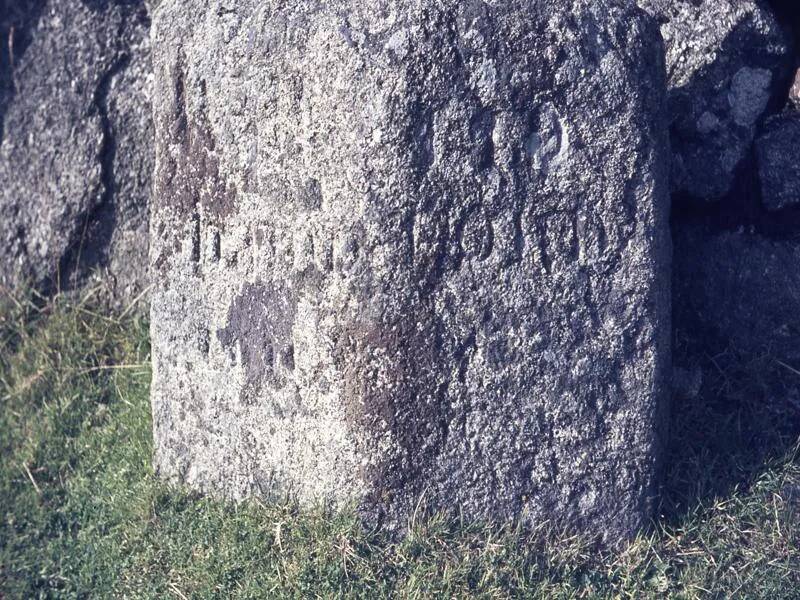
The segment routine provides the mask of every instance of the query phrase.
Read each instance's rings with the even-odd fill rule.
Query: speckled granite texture
[[[154,14],[157,167],[151,243],[154,378],[152,391],[157,469],[163,476],[228,498],[290,496],[304,503],[357,504],[367,521],[400,530],[418,507],[461,512],[468,519],[556,523],[613,541],[631,533],[651,516],[666,422],[670,354],[668,146],[664,52],[655,23],[628,2],[597,0],[438,1],[259,1],[163,0]]]

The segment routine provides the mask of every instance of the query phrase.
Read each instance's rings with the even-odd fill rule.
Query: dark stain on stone
[[[210,224],[223,231],[227,219],[237,211],[237,187],[220,172],[220,159],[217,152],[217,144],[207,114],[200,108],[192,115],[188,109],[187,98],[189,84],[184,66],[185,59],[179,55],[174,73],[172,110],[166,117],[169,122],[165,124],[177,146],[176,152],[161,149],[164,165],[157,178],[153,207],[154,214],[162,213],[166,209],[170,209],[177,225],[194,220],[194,215],[201,215],[202,226]],[[202,98],[204,84],[200,81],[198,93]],[[166,257],[157,264],[163,264]]]
[[[358,444],[363,444],[362,453],[381,460],[363,469],[360,474],[370,490],[360,509],[369,521],[381,522],[396,511],[392,501],[403,490],[413,489],[421,493],[428,474],[434,467],[447,439],[451,417],[447,397],[447,386],[436,382],[437,365],[441,358],[435,349],[441,346],[435,324],[419,329],[415,321],[400,319],[392,324],[357,323],[347,327],[339,338],[333,355],[344,375],[344,404],[346,421]],[[388,451],[380,446],[388,431],[393,443]],[[406,314],[418,314],[423,311],[411,311]]]
[[[287,383],[288,374],[294,369],[294,348],[292,340],[292,332],[296,311],[296,299],[294,293],[287,288],[275,283],[248,283],[229,308],[228,325],[217,333],[217,337],[224,348],[233,353],[238,345],[245,373],[246,383],[242,398],[247,403],[253,403],[265,387],[281,390]]]
[[[184,194],[198,195],[199,203],[207,219],[217,227],[223,228],[226,219],[235,212],[237,191],[236,186],[226,181],[225,177],[220,174],[220,162],[216,152],[216,141],[211,131],[211,127],[205,114],[201,115],[189,124],[188,140],[184,145],[178,159],[178,176],[179,184],[185,187]]]

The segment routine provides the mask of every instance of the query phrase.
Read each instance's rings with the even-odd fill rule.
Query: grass
[[[5,297],[0,316],[0,598],[308,598],[312,597],[651,598],[800,598],[800,458],[798,454],[798,416],[767,381],[783,381],[785,392],[797,387],[796,374],[769,361],[755,366],[730,353],[697,359],[711,364],[702,399],[678,400],[662,515],[650,530],[616,553],[598,553],[575,539],[546,540],[533,534],[437,521],[416,524],[406,540],[396,543],[361,529],[353,515],[327,515],[321,511],[300,514],[291,506],[221,503],[162,485],[152,474],[148,388],[149,378],[147,322],[136,315],[109,316],[90,302]]]

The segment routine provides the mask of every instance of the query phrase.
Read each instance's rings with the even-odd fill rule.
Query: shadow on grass
[[[673,397],[670,438],[666,459],[666,469],[660,519],[667,525],[677,523],[699,506],[707,506],[715,499],[728,497],[737,490],[744,491],[765,472],[778,463],[788,460],[800,465],[800,456],[797,451],[800,440],[800,371],[768,350],[758,352],[737,347],[697,321],[677,306],[674,336],[674,360],[682,378]]]

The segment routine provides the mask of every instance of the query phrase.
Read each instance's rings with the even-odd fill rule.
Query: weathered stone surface
[[[791,62],[789,37],[777,22],[767,6],[757,0],[638,0],[640,5],[660,21],[666,49],[673,156],[672,185],[675,191],[687,193],[699,199],[718,200],[729,192],[737,168],[750,150],[757,126],[774,94],[779,91]]]
[[[792,112],[771,117],[766,123],[756,143],[759,177],[763,203],[768,210],[779,210],[787,207],[800,205],[800,113]]]
[[[752,355],[768,354],[793,365],[800,357],[800,244],[790,240],[772,240],[745,230],[712,233],[700,226],[681,226],[675,232],[675,309],[681,321],[705,329],[705,334],[729,345],[733,350]]]
[[[419,505],[462,512],[466,518],[557,523],[618,539],[648,519],[656,489],[669,377],[669,264],[666,96],[662,44],[652,20],[627,2],[536,0],[417,3],[413,0],[322,2],[164,0],[154,14],[156,183],[151,229],[155,463],[162,476],[229,497],[288,495],[308,502],[357,503],[367,519],[400,528]]]
[[[16,3],[6,13],[1,101],[2,141],[0,148],[0,284],[13,287],[23,283],[39,284],[58,277],[62,287],[70,274],[81,275],[98,268],[114,294],[121,299],[133,297],[146,285],[149,194],[153,163],[150,91],[152,77],[149,54],[149,15],[142,1],[119,2],[68,0]]]

